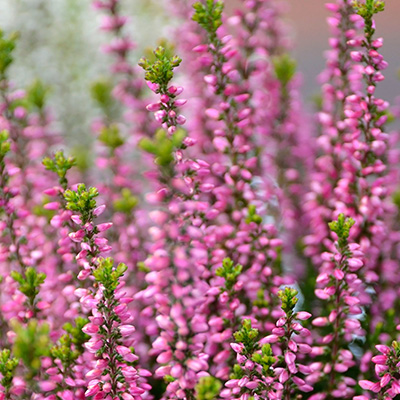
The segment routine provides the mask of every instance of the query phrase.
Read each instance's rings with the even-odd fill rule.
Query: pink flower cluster
[[[376,375],[381,379],[377,382],[373,382],[368,380],[361,380],[359,383],[362,388],[375,394],[381,397],[391,399],[396,397],[400,392],[400,384],[397,377],[397,373],[399,366],[399,349],[398,344],[395,340],[390,347],[385,345],[377,345],[376,348],[381,354],[372,358],[372,361],[375,365]],[[354,397],[354,400],[365,400],[370,398],[363,395]]]

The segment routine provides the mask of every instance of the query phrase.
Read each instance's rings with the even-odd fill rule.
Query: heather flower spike
[[[145,77],[151,90],[155,93],[160,95],[160,102],[147,105],[147,111],[154,111],[155,120],[167,128],[170,135],[176,131],[177,125],[182,125],[187,121],[183,115],[177,114],[178,108],[185,104],[186,100],[180,99],[176,99],[183,91],[183,87],[177,87],[173,85],[168,86],[174,75],[174,69],[178,67],[182,60],[177,56],[170,55],[168,50],[161,46],[154,50],[154,60],[149,60],[142,58],[138,64],[145,70]]]
[[[375,366],[375,371],[376,375],[379,379],[379,381],[375,382],[368,380],[360,380],[358,383],[362,389],[374,393],[373,396],[377,396],[378,399],[389,399],[396,398],[396,396],[400,394],[400,383],[398,377],[398,368],[400,360],[400,347],[397,341],[393,341],[391,346],[383,345],[377,345],[376,348],[381,354],[374,356],[371,361]],[[353,400],[364,400],[370,398],[367,396],[361,395],[353,397]]]
[[[124,297],[123,286],[121,279],[127,269],[126,265],[120,263],[116,268],[111,258],[100,258],[96,268],[93,272],[94,279],[98,283],[97,304],[89,318],[90,322],[83,327],[83,331],[92,337],[85,345],[89,352],[95,353],[97,360],[92,370],[85,375],[91,378],[85,396],[89,397],[102,394],[121,399],[140,399],[142,394],[149,388],[141,376],[140,370],[136,366],[137,356],[133,350],[131,337],[135,330],[132,324],[133,319],[126,306],[132,299]],[[107,364],[107,369],[103,369]]]
[[[274,357],[270,344],[265,344],[261,345],[258,341],[259,337],[259,333],[257,329],[252,328],[251,320],[244,320],[241,329],[234,334],[235,342],[230,345],[236,354],[237,364],[234,365],[233,372],[230,377],[231,379],[224,384],[231,389],[231,398],[242,398],[243,395],[247,397],[256,393],[266,396],[270,396],[273,393],[275,384],[273,366],[276,362],[276,357]]]
[[[319,344],[325,347],[320,348],[321,352],[325,352],[328,361],[323,369],[326,381],[326,386],[323,390],[336,397],[341,391],[347,398],[354,394],[354,380],[346,379],[346,373],[355,363],[352,352],[348,349],[354,335],[362,335],[362,330],[359,318],[362,313],[360,298],[365,297],[365,286],[358,276],[358,272],[363,265],[363,254],[360,250],[360,246],[349,242],[350,232],[355,222],[352,218],[347,218],[341,213],[337,219],[329,224],[330,229],[336,236],[336,253],[324,253],[324,263],[317,278],[317,288],[315,292],[316,296],[324,302],[326,311],[311,322],[316,327],[321,327],[325,333]]]
[[[232,349],[237,353],[238,364],[235,365],[231,379],[225,385],[231,389],[231,395],[235,398],[243,398],[239,396],[266,396],[273,399],[291,399],[298,392],[311,392],[314,388],[303,378],[312,371],[301,362],[305,354],[311,353],[312,349],[301,337],[307,338],[311,333],[298,322],[310,318],[311,314],[304,312],[293,312],[298,301],[296,289],[286,287],[278,292],[284,314],[276,323],[276,327],[272,330],[272,334],[260,339],[258,330],[253,328],[250,320],[245,320],[241,329],[234,334],[236,342],[231,344]]]
[[[308,354],[312,352],[311,342],[307,339],[310,335],[309,329],[303,327],[299,321],[303,321],[310,318],[311,314],[304,312],[294,312],[298,299],[298,292],[295,288],[286,287],[279,291],[278,295],[281,301],[281,307],[285,315],[278,320],[271,336],[264,339],[265,341],[273,343],[276,341],[281,344],[282,354],[279,358],[279,362],[275,367],[279,382],[284,386],[280,388],[282,399],[289,399],[299,392],[307,393],[313,391],[313,386],[307,381],[310,370],[307,366],[303,364],[304,354]]]

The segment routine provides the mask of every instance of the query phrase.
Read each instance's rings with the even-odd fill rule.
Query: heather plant
[[[105,50],[111,61],[110,75],[91,83],[91,94],[99,113],[91,122],[94,164],[68,155],[67,133],[57,131],[47,104],[48,87],[38,80],[24,90],[9,80],[18,35],[0,34],[0,399],[132,400],[295,399],[325,400],[337,398],[359,400],[396,398],[400,395],[399,301],[399,244],[397,198],[399,167],[398,134],[387,129],[392,119],[389,103],[376,94],[387,64],[380,52],[383,45],[374,16],[386,8],[382,0],[328,2],[330,34],[326,68],[319,77],[322,91],[315,118],[309,114],[300,93],[300,81],[282,0],[242,0],[230,15],[222,0],[165,0],[166,9],[180,22],[169,38],[137,60],[121,0],[94,0],[93,7],[102,14],[101,29],[107,32]]]

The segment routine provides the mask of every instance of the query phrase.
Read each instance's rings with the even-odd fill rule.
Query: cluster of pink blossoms
[[[380,398],[391,399],[400,394],[400,383],[398,377],[398,370],[400,361],[399,358],[399,344],[394,340],[390,347],[386,345],[377,345],[376,348],[381,354],[372,358],[372,361],[375,365],[375,370],[376,374],[380,379],[376,382],[365,380],[361,380],[359,383],[362,388],[372,392]],[[354,400],[367,400],[369,397],[363,395],[354,397]]]
[[[223,0],[163,0],[166,10],[180,22],[173,30],[175,46],[165,43],[135,62],[137,44],[127,35],[130,18],[122,14],[122,0],[94,0],[92,6],[102,14],[101,29],[110,38],[103,50],[112,57],[111,76],[93,83],[91,92],[100,112],[92,124],[95,164],[82,171],[75,168],[75,159],[59,150],[63,135],[55,130],[46,102],[47,87],[38,81],[25,90],[15,89],[9,78],[17,37],[0,33],[0,400],[100,400],[321,399],[341,398],[359,400],[396,398],[400,392],[399,301],[399,201],[397,191],[399,169],[398,134],[388,132],[391,114],[389,103],[376,95],[387,64],[381,53],[384,40],[376,36],[375,15],[386,8],[383,0],[337,0],[327,4],[331,34],[326,68],[321,75],[322,97],[314,120],[304,111],[296,62],[290,54],[293,45],[285,17],[287,5],[281,0],[241,0],[225,10]]]
[[[230,344],[232,348],[237,354],[237,364],[234,368],[233,378],[226,383],[227,388],[233,388],[222,393],[220,397],[247,399],[252,395],[256,399],[266,398],[275,399],[289,399],[295,392],[307,393],[312,391],[313,387],[302,378],[311,373],[311,368],[301,362],[305,354],[311,353],[312,349],[307,340],[311,334],[309,330],[301,325],[298,321],[303,321],[310,318],[311,314],[307,312],[293,312],[297,302],[297,290],[286,286],[285,290],[279,291],[278,295],[282,302],[283,315],[278,319],[270,335],[258,340],[258,330],[251,328],[251,320],[244,320],[242,329],[234,334],[237,343]]]

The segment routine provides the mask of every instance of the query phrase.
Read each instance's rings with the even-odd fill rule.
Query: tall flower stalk
[[[141,399],[143,394],[151,388],[145,382],[144,377],[149,375],[148,371],[133,367],[138,359],[132,350],[132,335],[135,329],[131,324],[133,320],[132,316],[127,309],[127,304],[134,299],[125,296],[123,289],[124,285],[120,280],[128,268],[123,263],[114,268],[112,259],[99,259],[93,274],[95,280],[99,286],[95,298],[96,307],[92,311],[92,316],[89,317],[90,323],[84,326],[82,330],[92,337],[85,345],[89,352],[97,354],[93,369],[86,373],[86,377],[90,379],[85,397],[92,397],[109,396],[123,400],[134,400]]]

